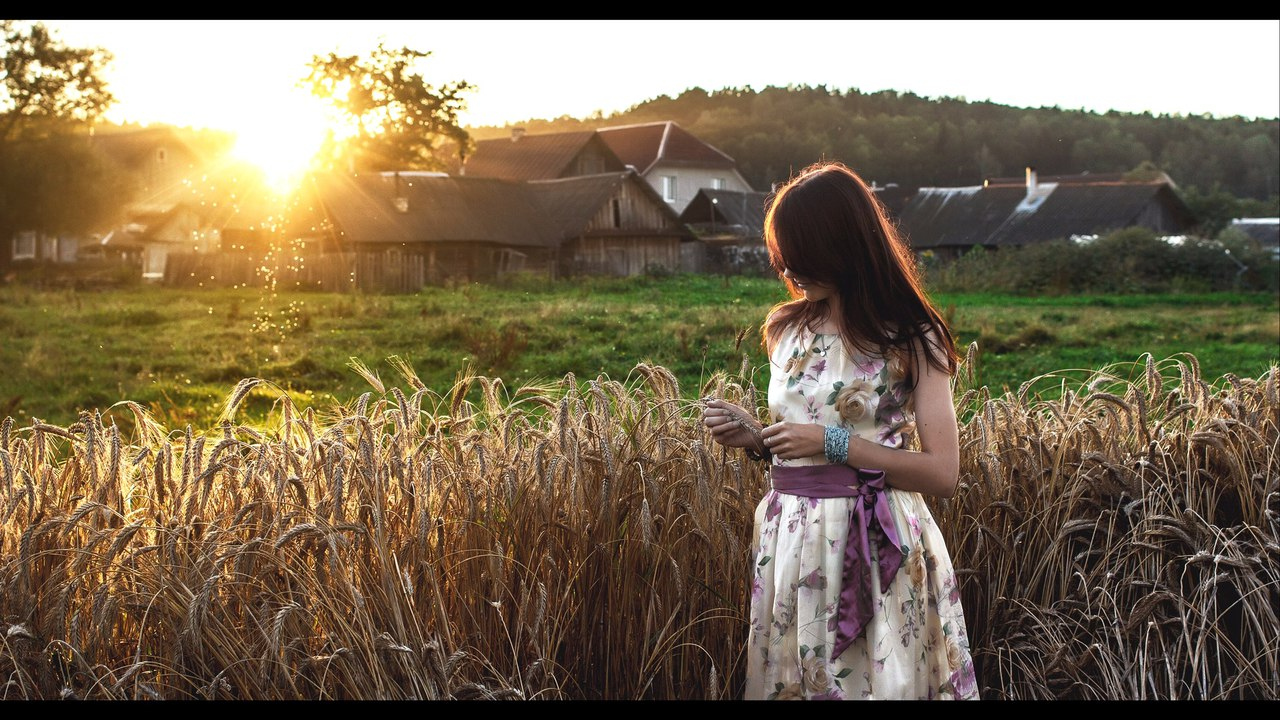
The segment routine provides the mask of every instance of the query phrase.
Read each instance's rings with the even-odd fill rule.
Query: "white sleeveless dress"
[[[877,573],[871,573],[874,614],[864,633],[838,657],[829,657],[836,640],[836,617],[843,572],[843,561],[850,510],[856,498],[806,498],[769,490],[756,508],[745,699],[978,699],[978,692],[956,576],[943,538],[921,493],[887,489],[897,536],[907,546],[901,567],[884,593]],[[848,352],[838,337],[793,330],[780,340],[771,355],[772,370],[768,395],[771,421],[844,425],[851,433],[890,447],[904,447],[915,429],[909,396],[900,387],[900,368],[880,357]],[[824,455],[792,460],[774,459],[778,465],[811,465],[828,463]]]

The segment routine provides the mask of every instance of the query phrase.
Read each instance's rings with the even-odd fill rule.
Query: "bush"
[[[1226,231],[1217,239],[1198,238],[1163,238],[1147,228],[1126,228],[1090,241],[1061,240],[992,250],[977,246],[951,262],[942,261],[931,255],[921,259],[921,267],[932,290],[939,292],[1002,292],[1025,295],[1053,295],[1083,293],[1122,294],[1164,292],[1214,292],[1218,291],[1273,292],[1280,290],[1280,260],[1240,232]]]

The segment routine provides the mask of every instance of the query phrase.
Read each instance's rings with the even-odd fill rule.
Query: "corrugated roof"
[[[475,242],[506,246],[557,247],[560,239],[525,183],[488,178],[428,177],[399,178],[394,176],[362,175],[355,177],[335,174],[316,178],[316,191],[330,219],[340,231],[344,242],[371,243]],[[405,199],[407,212],[400,212],[396,206],[397,197]]]
[[[1269,218],[1244,218],[1232,220],[1231,227],[1240,230],[1264,247],[1273,247],[1280,246],[1280,218],[1271,217]]]
[[[736,233],[745,237],[763,239],[763,226],[767,202],[772,193],[760,192],[747,192],[702,188],[681,214],[680,219],[682,223],[697,225],[712,224],[712,216],[714,212],[714,224],[727,231],[732,227]]]
[[[1159,172],[1146,179],[1135,179],[1130,173],[1085,173],[1066,175],[1037,175],[1037,182],[1059,185],[1099,185],[1166,184],[1170,186],[1174,185],[1172,179],[1165,173]],[[986,180],[985,185],[989,187],[1002,186],[1016,186],[1025,187],[1028,179],[1024,176],[992,178]]]
[[[651,123],[600,128],[596,132],[623,162],[636,168],[641,174],[645,174],[658,161],[673,165],[732,168],[736,167],[734,160],[718,149],[697,138],[671,120]]]
[[[1029,198],[1026,187],[1012,184],[986,187],[921,188],[901,212],[900,225],[914,249],[982,245],[1016,245],[1068,238],[1074,235],[1102,234],[1126,227],[1143,224],[1144,216],[1153,205],[1164,205],[1184,230],[1194,223],[1191,213],[1165,183],[1128,183],[1058,184],[1043,181],[1037,186],[1042,199],[1037,203],[1023,203]]]

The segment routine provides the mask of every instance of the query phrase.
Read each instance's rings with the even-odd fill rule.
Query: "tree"
[[[457,152],[463,159],[475,146],[469,135],[458,123],[457,114],[466,108],[464,94],[474,89],[464,81],[449,82],[438,87],[428,84],[416,68],[430,53],[405,48],[390,50],[380,43],[367,57],[330,55],[313,57],[310,74],[303,80],[315,95],[328,101],[354,129],[354,135],[342,145],[333,144],[332,155],[357,170],[446,169],[446,152]]]
[[[0,24],[0,33],[3,37],[3,72],[0,76],[0,153],[12,142],[37,133],[42,134],[64,128],[67,124],[94,123],[114,100],[99,73],[112,59],[111,54],[100,48],[69,48],[54,38],[44,26],[36,23],[24,31],[12,20],[2,20]]]
[[[83,232],[106,218],[113,209],[103,190],[119,185],[116,178],[107,179],[111,171],[90,154],[84,128],[95,123],[114,100],[100,74],[112,55],[101,48],[70,48],[56,39],[38,22],[23,30],[13,19],[0,21],[0,51],[4,69],[0,73],[0,249],[0,264],[8,261],[7,243],[17,230],[36,230],[42,232]]]

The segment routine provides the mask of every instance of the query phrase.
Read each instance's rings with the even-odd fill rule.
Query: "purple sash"
[[[892,518],[885,490],[884,471],[829,464],[808,466],[772,466],[771,471],[772,488],[781,493],[813,498],[859,497],[850,514],[843,568],[844,578],[840,593],[837,626],[837,639],[831,658],[838,657],[854,640],[862,635],[873,614],[871,546],[874,541],[877,551],[882,591],[887,588],[903,562],[901,546]]]

